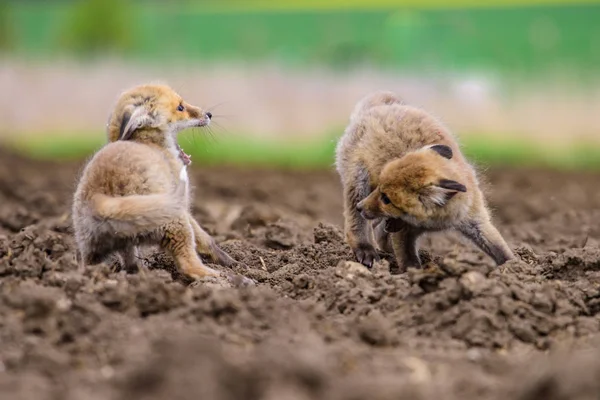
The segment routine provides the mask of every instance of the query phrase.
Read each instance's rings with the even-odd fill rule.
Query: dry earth
[[[485,172],[497,224],[519,257],[498,269],[476,249],[449,235],[434,235],[423,242],[432,259],[423,270],[394,275],[385,261],[369,271],[355,264],[341,234],[341,194],[336,175],[332,171],[304,172],[193,167],[195,190],[194,214],[232,256],[250,267],[237,271],[257,280],[257,287],[233,288],[206,283],[190,285],[174,273],[171,259],[161,253],[147,252],[141,273],[127,276],[115,263],[77,269],[69,218],[70,199],[81,164],[37,163],[6,153],[0,153],[0,398],[13,399],[304,399],[592,399],[600,392],[600,197],[599,175],[532,170],[497,169]]]

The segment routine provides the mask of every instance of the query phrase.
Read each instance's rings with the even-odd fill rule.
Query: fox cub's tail
[[[184,167],[180,175],[180,179],[172,192],[163,194],[133,195],[117,197],[100,194],[94,195],[91,200],[92,215],[105,221],[115,232],[126,235],[131,235],[151,231],[180,217],[186,208],[186,195],[188,188],[188,178]]]

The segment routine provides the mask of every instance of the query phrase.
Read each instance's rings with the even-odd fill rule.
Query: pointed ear
[[[430,149],[434,151],[440,155],[441,156],[448,159],[452,159],[453,155],[453,151],[452,150],[449,146],[440,144],[438,144],[430,147]]]
[[[458,182],[451,180],[445,179],[441,179],[438,184],[439,187],[445,189],[457,192],[465,192],[467,191],[466,187]]]
[[[421,202],[427,207],[440,206],[445,206],[449,200],[453,198],[458,192],[466,192],[467,190],[465,186],[456,181],[445,179],[441,179],[437,184],[426,187],[420,197]]]
[[[143,106],[139,106],[130,111],[131,110],[126,110],[123,115],[121,122],[119,136],[119,140],[126,140],[130,139],[133,134],[136,130],[144,127],[148,127],[152,125],[152,119],[149,114],[147,110]]]

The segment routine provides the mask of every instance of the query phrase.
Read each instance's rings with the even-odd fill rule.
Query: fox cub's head
[[[442,226],[447,219],[454,219],[465,210],[460,206],[466,204],[467,188],[460,180],[460,173],[456,170],[456,166],[450,161],[453,155],[451,148],[444,145],[432,145],[408,154],[401,158],[389,162],[382,170],[379,179],[379,185],[364,199],[356,206],[365,218],[370,219],[383,217],[388,218],[399,218],[410,224],[417,226]],[[466,198],[462,199],[453,199],[457,194]]]
[[[186,102],[169,86],[158,85],[143,85],[132,88],[121,95],[109,120],[108,127],[108,138],[110,142],[130,139],[137,130],[146,129],[152,129],[174,134],[186,128],[208,126],[212,116],[210,112],[205,112],[201,109]]]

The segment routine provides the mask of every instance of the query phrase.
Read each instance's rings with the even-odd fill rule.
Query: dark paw
[[[211,250],[213,254],[203,254],[202,256],[207,258],[210,262],[226,267],[232,267],[241,264],[235,260],[224,251],[220,248],[218,246],[214,246]]]
[[[126,265],[124,268],[127,274],[136,274],[138,273],[140,269],[138,265],[136,264],[132,264],[130,265]]]
[[[226,267],[232,267],[232,266],[240,264],[226,253],[224,251],[220,250],[217,254],[217,260],[218,264],[219,264]]]
[[[422,265],[419,261],[413,261],[411,262],[407,261],[403,263],[402,268],[405,271],[409,269],[422,269],[423,266]]]
[[[373,246],[369,244],[363,244],[354,249],[353,250],[357,261],[369,268],[371,268],[374,262],[381,260],[377,252]]]

